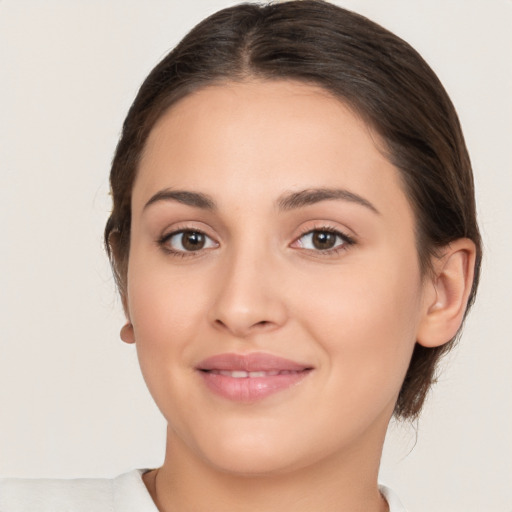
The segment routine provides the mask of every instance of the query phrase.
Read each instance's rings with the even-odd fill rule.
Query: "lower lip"
[[[204,381],[209,389],[218,395],[233,401],[244,402],[252,402],[260,400],[279,392],[290,388],[303,380],[306,376],[310,374],[311,370],[305,370],[286,374],[264,377],[253,377],[237,378],[204,371],[199,372]]]

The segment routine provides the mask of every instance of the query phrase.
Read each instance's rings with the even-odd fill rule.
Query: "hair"
[[[472,168],[456,112],[439,79],[418,53],[402,39],[364,17],[321,0],[297,0],[269,5],[242,4],[219,11],[199,23],[151,72],[143,83],[127,115],[112,163],[110,178],[113,208],[105,228],[105,244],[121,296],[125,301],[130,240],[132,189],[147,138],[155,124],[168,109],[182,98],[205,86],[252,79],[297,81],[320,86],[348,105],[372,127],[384,143],[386,155],[398,170],[416,220],[416,242],[420,267],[423,275],[431,271],[430,263],[443,247],[460,238],[467,237],[476,244],[475,274],[467,308],[473,303],[479,278],[482,249],[476,217]],[[393,414],[400,419],[413,419],[418,416],[430,388],[436,379],[436,366],[441,356],[456,342],[457,335],[446,344],[432,349],[416,344]]]

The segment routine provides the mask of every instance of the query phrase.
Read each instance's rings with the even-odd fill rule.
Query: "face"
[[[150,135],[133,190],[131,243],[128,268],[127,307],[133,331],[142,371],[153,397],[169,423],[170,443],[183,453],[228,472],[265,473],[305,467],[327,459],[342,460],[353,453],[378,452],[409,362],[424,309],[423,289],[415,243],[413,214],[395,169],[378,150],[378,137],[341,102],[318,87],[291,82],[248,82],[207,87],[183,99],[161,118]]]

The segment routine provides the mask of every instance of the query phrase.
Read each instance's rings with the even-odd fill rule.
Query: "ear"
[[[116,229],[110,232],[108,239],[108,243],[110,259],[115,273],[119,276],[121,274],[127,275],[126,263],[123,264],[123,259],[121,256],[119,247],[120,245],[120,233]],[[119,292],[124,312],[128,322],[121,328],[120,336],[123,341],[127,343],[135,343],[135,339],[133,326],[130,320],[126,286],[123,286],[118,280]]]
[[[129,311],[127,296],[125,291],[120,290],[120,294],[124,312],[127,320],[126,324],[121,328],[120,335],[121,340],[125,342],[130,344],[135,343],[135,338],[133,325],[131,322]]]
[[[135,343],[135,339],[134,330],[132,323],[129,321],[121,328],[120,335],[121,339],[126,343],[132,344]]]
[[[433,262],[434,272],[432,276],[426,278],[424,293],[424,309],[417,335],[417,341],[420,345],[431,348],[443,345],[452,339],[456,334],[462,323],[466,309],[469,295],[472,287],[476,252],[475,244],[467,238],[462,238],[451,243],[443,249],[441,257],[436,257]]]

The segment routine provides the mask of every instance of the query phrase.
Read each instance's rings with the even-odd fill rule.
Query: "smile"
[[[301,381],[312,372],[313,367],[265,353],[253,353],[248,355],[232,354],[221,354],[202,361],[197,367],[198,371],[209,391],[229,400],[243,402],[252,402],[263,399],[278,392],[288,389]]]
[[[210,370],[210,372],[216,374],[234,378],[248,378],[267,377],[271,377],[279,375],[287,375],[297,373],[289,370],[276,371],[278,370],[264,371],[243,371],[237,370],[233,371],[219,370]]]

